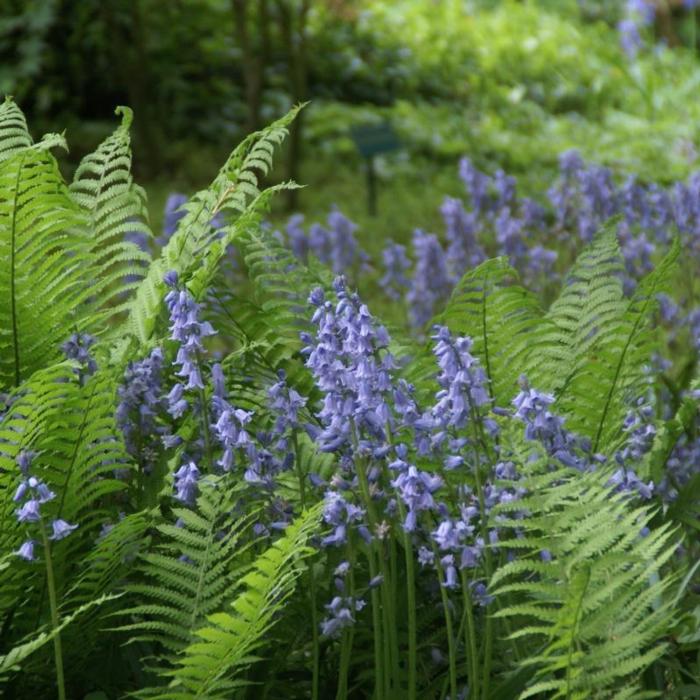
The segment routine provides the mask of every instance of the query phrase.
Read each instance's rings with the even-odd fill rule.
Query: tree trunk
[[[251,40],[248,25],[248,0],[232,0],[232,8],[235,21],[236,37],[241,50],[247,111],[247,117],[245,127],[246,133],[258,130],[261,125],[261,110],[263,86],[263,77],[266,59],[263,40],[260,47],[256,47]],[[267,23],[266,14],[266,2],[260,2],[260,7],[258,15],[260,19],[260,26]]]
[[[299,103],[307,100],[308,86],[306,44],[306,29],[308,13],[310,6],[309,0],[302,0],[297,16],[286,0],[277,0],[277,5],[280,17],[283,42],[288,56],[288,65],[291,96],[294,103]],[[303,154],[303,128],[304,114],[300,111],[290,128],[290,133],[288,145],[287,178],[299,182],[301,165]],[[287,205],[289,210],[295,210],[298,205],[298,190],[292,189],[287,192]]]

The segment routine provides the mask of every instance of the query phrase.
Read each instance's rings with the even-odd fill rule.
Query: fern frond
[[[580,254],[565,280],[560,295],[542,319],[542,329],[531,348],[526,370],[532,385],[556,394],[567,384],[569,378],[578,368],[581,360],[595,342],[601,330],[616,323],[623,313],[626,306],[623,298],[621,278],[624,268],[617,241],[614,221],[610,221],[596,236],[591,244]]]
[[[301,570],[301,561],[310,551],[306,546],[309,538],[318,527],[321,508],[317,506],[303,514],[287,528],[284,535],[257,558],[240,584],[243,590],[233,602],[230,609],[209,616],[207,625],[197,630],[196,635],[199,639],[185,649],[176,669],[172,673],[174,680],[167,692],[158,697],[165,698],[206,698],[210,700],[230,697],[231,689],[241,682],[236,676],[254,661],[253,655],[262,644],[264,635],[274,623],[274,616],[291,594]]]
[[[505,606],[494,615],[517,618],[519,628],[512,638],[544,639],[545,647],[522,663],[537,668],[532,682],[519,697],[525,698],[544,693],[553,698],[612,697],[615,692],[635,689],[640,672],[665,652],[661,641],[671,627],[673,616],[668,594],[673,578],[658,575],[675,550],[674,532],[667,524],[642,535],[642,530],[654,515],[650,508],[632,506],[622,494],[613,494],[606,485],[609,472],[581,474],[573,470],[563,469],[518,481],[530,494],[516,503],[497,508],[499,525],[517,528],[524,536],[501,541],[499,547],[518,547],[519,557],[498,569],[490,581],[496,597],[501,597]],[[545,560],[539,556],[544,549],[552,555]]]
[[[280,143],[287,133],[287,127],[300,108],[294,108],[286,115],[261,131],[250,135],[235,149],[210,186],[194,195],[184,207],[186,213],[180,222],[176,231],[162,251],[160,257],[153,261],[145,278],[139,286],[135,298],[129,306],[129,317],[125,328],[120,330],[120,336],[125,332],[135,336],[142,345],[146,345],[151,338],[165,293],[163,278],[166,271],[174,270],[183,278],[188,278],[202,264],[202,256],[215,242],[216,235],[211,225],[212,218],[220,211],[227,211],[237,218],[247,212],[254,202],[254,209],[266,203],[267,197],[260,198],[257,172],[267,172],[271,166],[274,147]],[[235,225],[235,220],[227,229],[225,236],[226,245],[220,242],[220,251],[233,241],[243,229]],[[212,272],[210,264],[207,269]]]
[[[0,257],[3,261],[0,271],[0,387],[17,386],[34,371],[49,364],[60,354],[60,343],[66,339],[79,321],[73,317],[73,310],[90,294],[85,275],[87,256],[84,237],[79,230],[85,219],[64,184],[55,161],[48,151],[32,147],[19,151],[0,164]]]
[[[448,326],[453,333],[470,337],[473,341],[473,354],[479,358],[490,379],[490,390],[497,405],[507,405],[517,391],[517,380],[534,338],[539,330],[543,312],[535,295],[514,282],[518,279],[517,273],[509,264],[506,258],[495,258],[484,262],[464,275],[454,290],[445,310],[435,319],[435,323]],[[430,360],[434,368],[434,360],[431,356]]]
[[[227,485],[224,477],[202,481],[196,509],[177,508],[172,512],[179,524],[162,523],[156,527],[161,541],[155,548],[142,556],[142,562],[139,567],[141,582],[130,584],[126,590],[140,601],[120,613],[137,621],[123,625],[120,629],[137,633],[131,640],[155,642],[162,645],[170,654],[180,651],[192,641],[193,632],[202,625],[207,616],[219,608],[230,591],[238,572],[232,561],[234,554],[240,556],[244,550],[240,540],[249,519],[237,519],[233,514],[236,498],[236,490]]]
[[[642,280],[632,298],[624,304],[624,308],[619,312],[619,302],[608,304],[605,315],[596,321],[595,336],[588,345],[582,340],[566,385],[559,397],[559,406],[570,418],[568,424],[572,430],[591,436],[594,451],[607,452],[621,432],[623,420],[630,406],[643,393],[648,381],[646,374],[655,346],[656,337],[651,328],[651,321],[658,304],[657,295],[666,289],[680,251],[679,241],[675,239],[670,250],[655,270]],[[591,312],[585,314],[590,320]]]
[[[98,608],[108,601],[114,600],[120,596],[113,595],[103,595],[81,606],[70,615],[61,619],[59,626],[51,630],[42,631],[31,639],[20,644],[11,649],[8,653],[0,656],[0,682],[4,681],[11,673],[18,671],[25,660],[41,648],[75,621],[89,611]]]
[[[23,113],[11,97],[7,96],[0,108],[0,162],[9,158],[19,151],[29,148],[32,145],[33,141],[28,131],[26,119]]]
[[[136,242],[125,239],[127,234],[134,234],[147,243],[152,235],[147,223],[146,195],[143,189],[134,183],[131,173],[131,153],[129,129],[132,119],[131,109],[119,106],[115,112],[122,115],[122,123],[94,152],[84,157],[76,170],[70,191],[86,216],[89,239],[94,297],[108,316],[118,313],[127,302],[123,297],[137,287],[144,274],[144,268],[150,261],[150,254],[139,247]]]

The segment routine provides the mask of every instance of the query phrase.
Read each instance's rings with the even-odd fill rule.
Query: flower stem
[[[444,614],[448,645],[450,690],[450,694],[452,698],[457,698],[456,654],[455,650],[452,620],[447,593],[443,581],[445,574],[439,559],[439,554],[435,545],[433,545],[433,549],[435,558],[435,564],[437,571]]]
[[[463,570],[461,574],[463,595],[465,608],[464,613],[464,617],[466,621],[465,640],[465,648],[468,649],[469,663],[469,673],[470,681],[469,685],[470,693],[470,697],[479,698],[479,681],[478,658],[476,639],[476,634],[474,621],[471,595],[469,589],[466,574]]]
[[[43,520],[39,522],[44,546],[48,593],[52,628],[54,632],[53,641],[56,672],[56,681],[58,696],[59,700],[65,700],[66,697],[64,675],[61,639],[58,630],[60,625],[58,611],[56,595],[56,589],[51,554],[50,542],[47,536]]]
[[[354,625],[353,625],[343,632],[341,644],[341,653],[338,686],[336,700],[346,700],[347,696],[347,680],[354,635]],[[349,589],[350,598],[354,604],[355,596],[355,582],[354,575],[355,561],[354,550],[348,540],[347,548],[348,560],[350,562],[349,575],[350,584]]]
[[[406,575],[407,599],[408,629],[408,700],[416,700],[417,682],[417,629],[415,583],[415,571],[412,545],[409,533],[402,526]],[[397,494],[397,502],[402,525],[406,518],[405,507]]]
[[[318,700],[319,696],[319,644],[318,623],[316,603],[316,583],[311,563],[307,559],[307,568],[309,577],[309,581],[312,630],[312,700]],[[302,511],[306,509],[305,486],[305,477],[301,465],[297,433],[293,430],[293,436],[292,440],[293,444],[295,467],[299,484],[300,499],[300,503]]]

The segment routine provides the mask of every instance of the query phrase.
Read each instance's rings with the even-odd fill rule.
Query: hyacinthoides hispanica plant
[[[353,225],[338,212],[307,235],[296,221],[294,253],[260,219],[274,190],[258,186],[295,112],[242,142],[207,189],[175,204],[164,241],[151,241],[143,192],[130,178],[129,110],[114,134],[82,162],[71,185],[66,185],[49,150],[64,143],[58,136],[33,144],[18,106],[8,100],[0,110],[0,379],[4,396],[0,413],[0,688],[9,697],[58,697],[227,698],[277,697],[346,698],[682,697],[698,669],[694,610],[697,605],[697,358],[687,323],[672,327],[675,272],[680,247],[672,231],[641,269],[630,270],[618,221],[606,226],[609,180],[568,156],[552,199],[560,202],[561,228],[579,226],[585,245],[549,308],[520,284],[515,268],[534,258],[543,270],[553,257],[531,249],[523,230],[552,223],[534,204],[517,198],[513,179],[500,172],[491,180],[464,161],[461,172],[472,198],[469,210],[455,199],[444,202],[448,253],[435,235],[416,232],[416,264],[397,243],[387,250],[385,284],[396,299],[409,294],[415,333],[387,329],[355,288],[368,272]],[[677,217],[685,251],[693,243],[694,189],[687,187]],[[671,380],[654,353],[663,345],[660,331],[684,358],[683,371]],[[503,257],[488,260],[484,230],[495,232]],[[643,206],[630,200],[629,225],[641,225]]]

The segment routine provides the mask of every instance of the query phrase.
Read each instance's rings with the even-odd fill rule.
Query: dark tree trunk
[[[236,38],[241,50],[247,111],[247,116],[245,128],[247,133],[258,130],[261,125],[261,111],[263,88],[263,80],[268,51],[264,37],[267,32],[267,3],[263,0],[259,4],[258,16],[259,20],[257,25],[259,29],[264,29],[265,33],[261,32],[260,45],[256,46],[251,39],[249,28],[248,0],[232,0],[232,8],[235,22]]]
[[[283,0],[277,0],[277,5],[280,18],[283,43],[288,57],[288,75],[290,83],[290,90],[293,102],[298,103],[306,101],[308,93],[306,31],[307,18],[310,7],[309,0],[302,0],[298,13],[294,13],[290,3]],[[287,172],[287,178],[298,182],[300,178],[301,163],[303,156],[303,130],[304,114],[300,111],[290,128],[288,151]],[[298,205],[298,190],[292,189],[287,192],[287,205],[290,210],[296,209]]]

